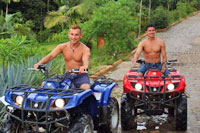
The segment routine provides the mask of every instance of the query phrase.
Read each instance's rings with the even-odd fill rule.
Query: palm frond
[[[60,23],[63,23],[67,21],[67,17],[62,14],[61,12],[53,11],[52,12],[51,11],[47,17],[45,17],[44,24],[45,28],[51,28]]]

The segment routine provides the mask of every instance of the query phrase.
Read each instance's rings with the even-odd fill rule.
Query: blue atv
[[[21,85],[6,89],[5,96],[1,97],[1,101],[6,107],[6,114],[2,123],[2,129],[1,129],[3,133],[55,133],[59,132],[70,133],[92,133],[94,129],[98,132],[102,132],[106,133],[113,132],[117,132],[118,128],[119,120],[119,106],[116,98],[110,97],[112,90],[117,84],[117,83],[105,77],[96,78],[91,85],[91,89],[85,90],[73,87],[72,81],[65,79],[65,75],[59,75],[49,78],[42,83],[42,87],[34,87],[27,85]],[[45,73],[47,78],[48,72],[44,66],[39,66],[38,70]],[[78,70],[71,70],[71,72],[75,74],[79,72]]]

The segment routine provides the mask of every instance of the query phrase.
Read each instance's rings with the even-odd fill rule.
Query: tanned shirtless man
[[[69,41],[69,42],[64,43],[60,44],[49,54],[42,59],[36,64],[34,64],[34,68],[37,69],[40,64],[46,64],[60,54],[62,54],[64,58],[66,68],[66,77],[64,78],[70,79],[75,86],[76,88],[89,89],[90,87],[90,83],[88,74],[84,71],[87,70],[89,66],[90,55],[90,50],[87,46],[80,42],[80,40],[82,36],[82,34],[80,26],[74,25],[72,26],[71,26],[68,33]],[[76,74],[68,73],[67,71],[71,70],[72,69],[76,69],[79,68],[80,74]]]
[[[155,32],[155,27],[153,24],[149,24],[146,26],[146,30],[147,38],[139,43],[135,54],[132,60],[133,63],[136,63],[141,53],[143,52],[145,63],[146,64],[142,64],[138,70],[138,74],[139,76],[143,76],[147,70],[153,67],[155,67],[160,70],[164,75],[169,76],[169,74],[170,74],[168,69],[166,66],[167,57],[166,54],[166,47],[164,41],[157,38],[155,36],[156,30]],[[162,62],[161,59],[161,54],[162,56]]]

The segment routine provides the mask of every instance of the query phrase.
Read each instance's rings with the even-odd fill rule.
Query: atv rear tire
[[[129,130],[135,128],[136,128],[137,124],[136,120],[135,122],[136,112],[137,114],[136,110],[137,110],[134,106],[135,100],[130,98],[131,97],[126,96],[129,94],[123,94],[121,100],[121,122],[122,130]]]
[[[104,117],[106,118],[106,122],[104,124],[100,124],[102,125],[98,128],[98,133],[116,133],[118,129],[119,119],[119,107],[118,102],[116,98],[111,97],[109,103],[109,105],[107,107],[107,113],[105,115],[107,116],[101,116],[99,117]]]
[[[70,128],[70,129],[69,133],[93,133],[93,127],[94,129],[93,121],[91,117],[91,116],[84,114],[77,116],[75,120]]]
[[[181,130],[183,131],[187,130],[187,98],[185,94],[182,94],[180,98],[178,99],[177,103],[177,107],[175,112],[176,112],[175,118],[176,122],[176,128],[177,130]]]

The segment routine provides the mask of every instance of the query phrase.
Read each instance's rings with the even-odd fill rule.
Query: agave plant
[[[12,63],[8,63],[6,69],[3,65],[0,69],[0,74],[1,72],[0,79],[0,87],[1,85],[0,92],[0,96],[2,96],[7,88],[9,88],[18,85],[23,84],[27,84],[32,85],[39,81],[37,77],[38,73],[34,73],[33,71],[28,70],[28,68],[31,68],[38,58],[34,57],[31,58],[29,58],[26,63],[22,62],[17,64]]]

